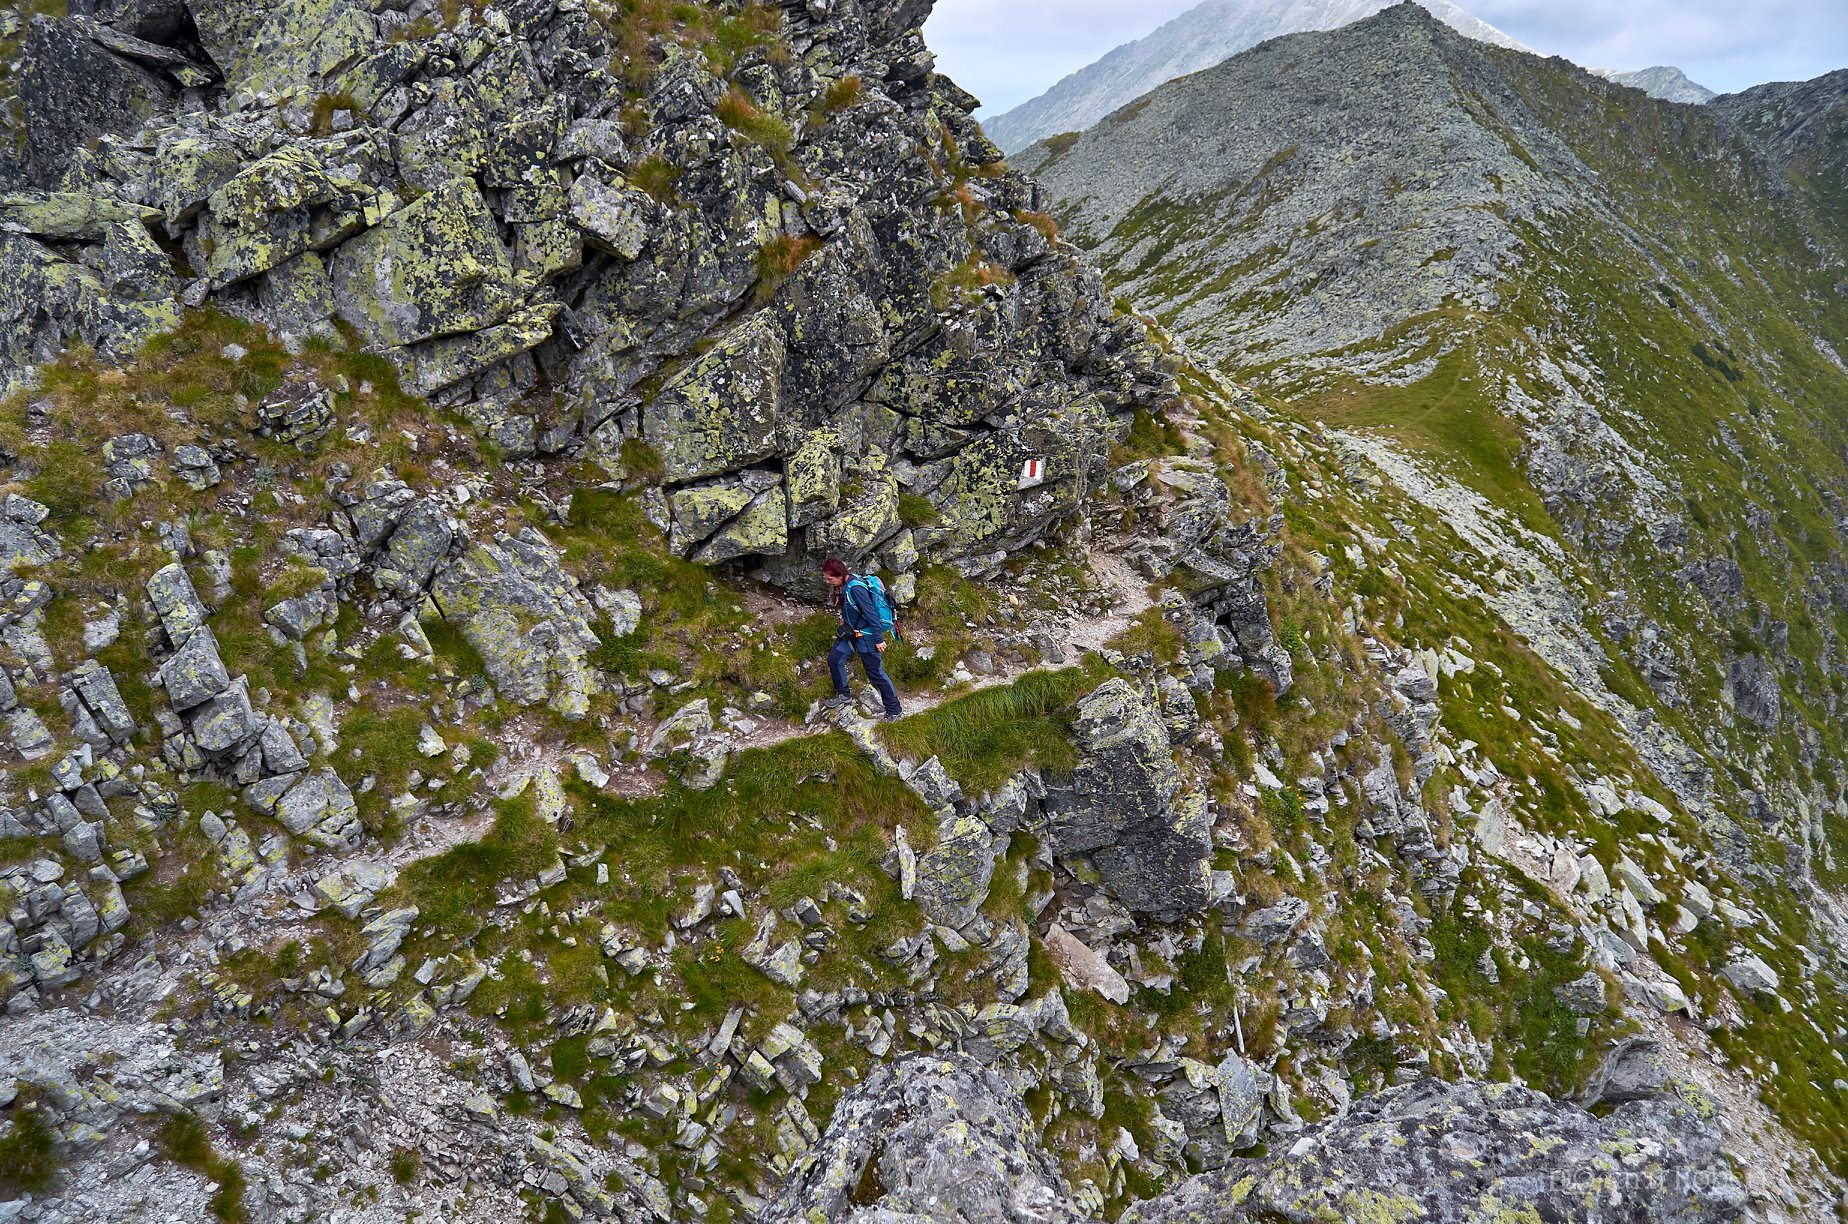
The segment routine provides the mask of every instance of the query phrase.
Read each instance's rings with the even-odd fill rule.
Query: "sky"
[[[1664,64],[1679,66],[1698,82],[1722,93],[1768,81],[1808,79],[1848,65],[1848,0],[1457,0],[1460,6],[1542,54],[1559,54],[1585,66],[1625,70]],[[925,32],[941,70],[986,103],[983,114],[997,114],[1039,94],[1062,77],[1194,6],[1199,0],[938,0]]]

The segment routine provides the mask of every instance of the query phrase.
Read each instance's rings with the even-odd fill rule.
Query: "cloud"
[[[1726,93],[1766,81],[1807,79],[1848,65],[1848,21],[1838,0],[1461,0],[1461,6],[1541,53],[1562,55],[1587,67],[1630,69],[1672,63],[1709,87]],[[1197,0],[939,0],[925,32],[943,70],[984,101],[987,113],[999,113],[1044,91],[1059,79],[1194,6]]]
[[[1192,8],[1196,0],[984,0],[939,0],[924,32],[944,71],[985,102],[985,113],[1000,113],[1044,91],[1062,77],[1092,62],[1120,44],[1144,36],[1164,22]]]
[[[1587,66],[1633,69],[1659,64],[1675,64],[1705,85],[1726,92],[1773,80],[1807,79],[1848,65],[1848,21],[1838,0],[1634,0],[1614,5],[1595,0],[1476,0],[1464,7],[1545,53],[1562,55]]]

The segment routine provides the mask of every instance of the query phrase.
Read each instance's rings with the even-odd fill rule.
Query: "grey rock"
[[[203,448],[195,445],[183,445],[175,449],[171,462],[176,475],[194,491],[202,491],[218,484],[221,479],[220,469],[210,453]]]
[[[571,218],[600,249],[625,260],[635,260],[648,240],[650,223],[659,208],[650,196],[636,189],[608,184],[594,175],[582,174],[574,181],[569,192]]]
[[[700,698],[683,706],[672,715],[657,726],[645,745],[644,754],[650,757],[658,757],[670,752],[682,750],[701,738],[712,733],[714,726],[708,699]]]
[[[1580,1098],[1587,1107],[1603,1102],[1615,1104],[1660,1096],[1668,1091],[1671,1074],[1667,1059],[1660,1043],[1649,1038],[1632,1037],[1619,1040],[1605,1057]]]
[[[147,581],[147,593],[155,608],[169,641],[177,646],[186,642],[195,630],[204,627],[208,614],[184,568],[177,562],[168,565],[155,572]]]
[[[416,906],[393,909],[378,916],[363,926],[360,933],[368,937],[368,945],[354,964],[354,970],[362,975],[371,974],[384,967],[395,956],[420,912]]]
[[[1132,1206],[1123,1218],[1131,1224],[1196,1224],[1200,1221],[1281,1221],[1299,1224],[1375,1213],[1447,1224],[1483,1220],[1493,1213],[1531,1213],[1539,1219],[1621,1221],[1633,1224],[1716,1224],[1740,1219],[1746,1192],[1719,1151],[1719,1135],[1695,1107],[1677,1098],[1627,1102],[1603,1119],[1524,1087],[1426,1080],[1358,1100],[1345,1117],[1316,1126],[1294,1145],[1258,1159],[1233,1159],[1222,1169],[1186,1180],[1156,1199]],[[1581,1186],[1598,1177],[1613,1177],[1633,1189],[1589,1210]],[[1648,1143],[1653,1158],[1633,1168],[1622,1155]]]
[[[61,840],[66,851],[80,863],[90,864],[101,863],[103,856],[102,830],[100,824],[93,822],[80,822],[65,832]]]
[[[1000,1075],[966,1058],[917,1055],[880,1067],[841,1101],[820,1141],[799,1161],[787,1185],[760,1217],[768,1224],[875,1224],[901,1220],[951,1224],[1046,1224],[1081,1219],[1068,1196],[1056,1164],[1041,1151],[1032,1122],[1018,1096]]]
[[[505,317],[513,305],[511,263],[478,187],[466,179],[447,181],[337,250],[330,266],[336,312],[372,344],[402,345],[487,327]],[[471,269],[467,277],[454,274],[458,265]]]
[[[97,44],[75,22],[36,17],[30,22],[17,91],[24,110],[24,151],[31,178],[42,184],[54,184],[68,169],[75,153],[103,134],[126,134],[172,105],[178,90],[156,73]]]
[[[98,726],[112,742],[119,745],[128,743],[135,733],[136,725],[132,715],[123,701],[113,676],[107,668],[92,660],[85,660],[70,672],[68,679],[71,687]]]
[[[261,724],[251,705],[246,679],[239,677],[222,692],[194,710],[189,715],[194,740],[202,751],[208,754],[222,753],[245,743],[261,729]]]
[[[1782,701],[1776,670],[1759,655],[1749,654],[1732,660],[1728,670],[1728,692],[1739,714],[1761,729],[1770,730],[1775,728],[1781,719]]]
[[[1129,985],[1103,956],[1055,923],[1045,931],[1044,942],[1047,951],[1068,983],[1079,989],[1088,989],[1119,1005],[1127,1004],[1129,997]]]
[[[1736,954],[1720,971],[1720,975],[1743,993],[1776,993],[1779,985],[1778,974],[1757,954]]]
[[[1200,909],[1210,902],[1210,824],[1201,795],[1181,795],[1181,780],[1159,703],[1145,697],[1120,678],[1112,678],[1080,702],[1073,735],[1080,750],[1080,762],[1068,779],[1049,781],[1046,808],[1050,844],[1057,854],[1090,854],[1108,887],[1131,909],[1170,914]]]
[[[131,433],[110,438],[104,442],[102,449],[103,465],[105,476],[104,489],[116,497],[127,498],[155,481],[153,460],[160,450],[157,440],[147,434]]]
[[[348,787],[333,771],[324,769],[308,773],[278,797],[273,804],[273,813],[289,832],[324,846],[355,846],[363,832],[358,821],[357,805]]]
[[[1270,907],[1256,911],[1246,918],[1240,929],[1243,934],[1265,946],[1272,946],[1288,939],[1308,916],[1309,904],[1300,897],[1286,896]]]
[[[231,679],[220,657],[215,637],[209,627],[200,626],[182,639],[183,645],[161,666],[160,675],[170,703],[176,711],[186,711],[201,705],[227,690],[231,684]]]
[[[1570,982],[1554,987],[1553,993],[1569,1010],[1578,1015],[1585,1016],[1601,1015],[1608,1005],[1605,980],[1596,971],[1589,971],[1580,977]]]
[[[544,702],[569,720],[587,714],[589,698],[600,684],[589,654],[599,643],[590,623],[596,612],[562,567],[559,553],[535,530],[527,527],[517,536],[500,535],[490,544],[478,544],[445,566],[431,584],[430,597],[444,619],[456,624],[482,657],[491,681],[502,698],[525,706]]]
[[[21,705],[7,712],[8,731],[16,752],[28,761],[40,759],[52,752],[55,742],[49,730],[36,712],[29,707]]]
[[[0,569],[11,570],[26,566],[42,565],[60,556],[63,551],[55,538],[39,528],[49,511],[41,504],[11,493],[0,507]]]
[[[263,615],[265,622],[292,640],[300,641],[312,633],[333,624],[338,615],[338,602],[333,590],[323,589],[279,602],[266,609]]]
[[[640,597],[632,590],[621,590],[611,591],[599,585],[591,594],[592,603],[607,620],[608,632],[612,639],[619,639],[634,633],[640,625],[643,611]]]
[[[994,870],[998,844],[996,836],[983,821],[972,816],[949,817],[940,823],[937,844],[917,858],[915,896],[920,906],[933,922],[956,929],[971,921],[986,898]]]

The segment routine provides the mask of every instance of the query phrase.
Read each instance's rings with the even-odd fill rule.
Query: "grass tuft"
[[[42,1195],[55,1184],[60,1168],[56,1152],[56,1135],[35,1106],[23,1105],[15,1107],[11,1125],[0,1137],[0,1195],[9,1198],[21,1193]]]
[[[212,1197],[210,1205],[213,1216],[225,1224],[239,1224],[248,1218],[243,1198],[247,1179],[240,1164],[219,1154],[211,1144],[203,1122],[192,1114],[178,1114],[168,1118],[161,1127],[159,1139],[162,1150],[175,1163],[193,1170],[218,1186]]]

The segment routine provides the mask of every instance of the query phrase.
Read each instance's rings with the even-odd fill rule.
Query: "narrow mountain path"
[[[1001,667],[996,672],[963,683],[920,694],[900,693],[905,718],[924,713],[970,693],[1011,684],[1027,674],[1057,670],[1071,665],[1086,652],[1097,650],[1128,629],[1138,615],[1153,605],[1145,582],[1138,577],[1121,555],[1093,547],[1087,558],[1091,571],[1115,598],[1110,610],[1101,616],[1074,616],[1062,623],[1065,660],[1025,666]],[[737,741],[737,750],[774,746],[798,738],[822,734],[862,719],[857,709],[850,706],[839,719],[828,719],[811,712],[809,721],[767,720]],[[853,668],[860,687],[866,684],[855,663]]]
[[[1011,684],[1028,674],[1057,670],[1073,664],[1085,653],[1099,649],[1128,629],[1139,615],[1153,605],[1146,583],[1121,554],[1102,545],[1089,549],[1086,563],[1098,586],[1112,598],[1108,611],[1101,615],[1076,614],[1063,619],[1053,631],[1066,655],[1064,661],[999,667],[994,673],[942,688],[900,694],[907,717],[923,714],[970,693]],[[489,775],[485,786],[502,795],[513,793],[544,773],[571,776],[585,757],[597,758],[593,772],[608,774],[598,787],[606,794],[628,798],[645,798],[662,792],[666,779],[646,762],[614,764],[585,748],[534,739],[526,753],[504,758]],[[854,705],[829,718],[813,707],[804,721],[752,715],[748,731],[714,736],[734,753],[821,735],[869,720]],[[485,813],[474,820],[425,821],[389,852],[395,866],[440,854],[454,846],[478,838],[492,821]],[[796,621],[814,612],[811,606],[759,593],[753,597],[753,609],[761,616],[781,621]],[[857,689],[866,687],[857,664],[851,664]]]

